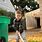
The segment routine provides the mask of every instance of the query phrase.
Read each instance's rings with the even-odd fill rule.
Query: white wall
[[[37,27],[37,22],[35,18],[36,17],[40,17],[39,13],[40,15],[40,9],[38,9],[33,11],[32,11],[25,14],[26,20],[26,25],[27,29],[31,29]]]

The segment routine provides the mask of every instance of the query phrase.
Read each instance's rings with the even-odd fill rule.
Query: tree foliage
[[[33,0],[10,0],[14,7],[16,4],[16,7],[19,7],[20,6],[23,10],[29,12],[27,11],[31,11],[39,8],[39,3],[38,5],[37,1]]]
[[[15,17],[15,14],[11,12],[7,12],[6,10],[1,9],[0,12],[0,16],[7,16],[13,18],[11,17]]]

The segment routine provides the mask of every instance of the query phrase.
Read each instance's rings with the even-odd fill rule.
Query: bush
[[[6,10],[2,10],[1,8],[0,13],[0,17],[1,15],[4,16],[2,15],[7,16],[12,18],[15,17],[15,14],[11,12],[7,12]]]

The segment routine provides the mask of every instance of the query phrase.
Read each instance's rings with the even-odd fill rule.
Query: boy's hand
[[[19,36],[22,41],[23,42],[24,42],[23,38],[21,36],[19,31],[16,31],[16,32]]]
[[[20,32],[18,31],[15,32],[19,35],[20,35]]]

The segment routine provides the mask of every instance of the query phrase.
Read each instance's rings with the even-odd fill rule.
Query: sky
[[[9,1],[11,0],[0,0],[0,8],[4,9],[11,12],[14,12],[15,10],[11,2]]]

